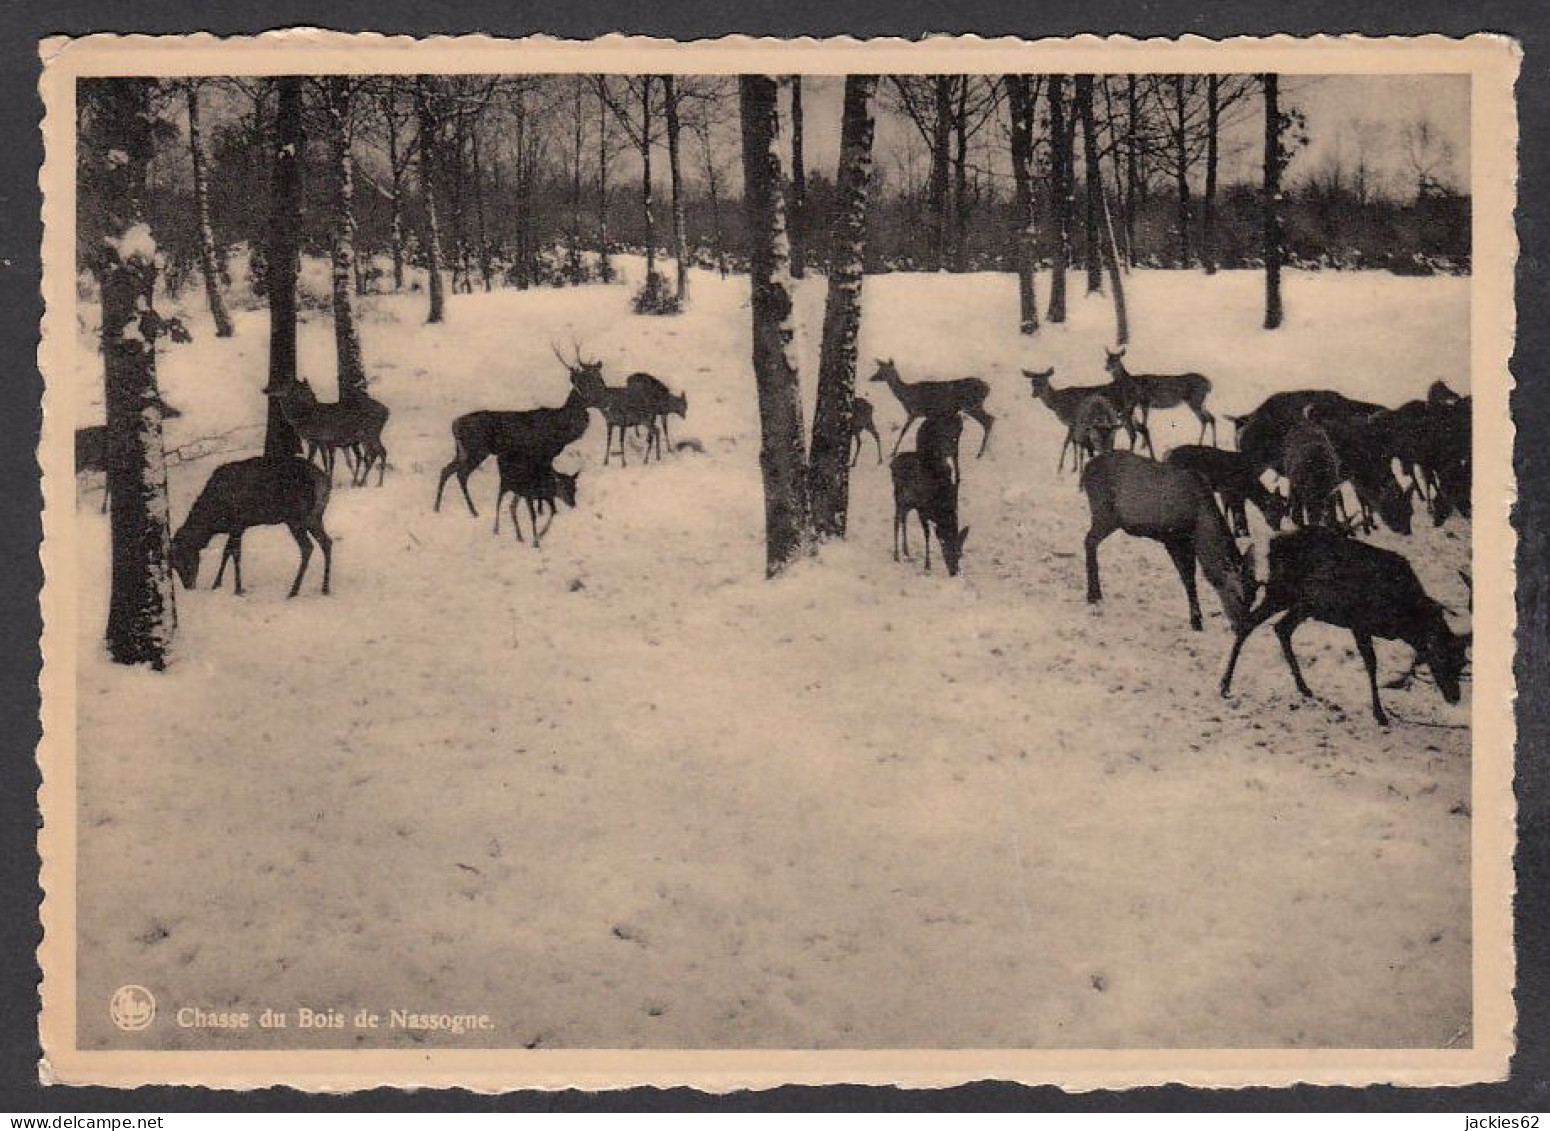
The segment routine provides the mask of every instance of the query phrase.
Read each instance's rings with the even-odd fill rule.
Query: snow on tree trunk
[[[952,119],[951,91],[952,81],[950,76],[940,75],[933,78],[934,105],[935,109],[931,149],[932,165],[929,186],[929,204],[932,226],[929,270],[940,271],[946,268],[948,261],[950,231],[949,206],[950,147]]]
[[[190,79],[185,84],[194,197],[201,269],[204,279],[207,298],[217,337],[225,338],[233,335],[234,329],[225,305],[220,284],[220,273],[209,210],[207,168],[200,119],[198,80]]]
[[[805,276],[807,235],[806,180],[804,142],[804,123],[802,79],[801,75],[792,75],[791,80],[791,97],[790,104],[792,128],[791,200],[790,231],[791,253],[791,273],[794,278],[801,278]]]
[[[355,269],[355,222],[353,208],[352,104],[353,100],[352,78],[331,75],[326,81],[326,113],[332,150],[331,159],[335,174],[332,243],[332,298],[337,360],[337,386],[341,400],[355,393],[364,394],[367,387],[359,335],[353,308],[352,281]]]
[[[267,391],[281,391],[297,381],[297,278],[299,261],[302,202],[301,171],[305,138],[303,130],[301,78],[286,75],[277,80],[278,94],[272,186],[273,199],[266,267],[266,286],[270,310],[270,349]],[[285,418],[275,397],[269,399],[264,455],[274,457],[297,454],[302,446],[293,428]]]
[[[744,197],[750,253],[752,357],[761,426],[760,460],[765,500],[767,576],[775,576],[802,552],[808,521],[804,431],[797,369],[791,354],[792,322],[788,246],[782,192],[776,81],[766,74],[739,76],[744,174]]]
[[[1064,97],[1065,75],[1056,74],[1049,77],[1049,87],[1051,150],[1051,209],[1056,238],[1052,260],[1051,293],[1046,319],[1053,323],[1064,323],[1066,316],[1066,269],[1070,256],[1070,191],[1067,183],[1070,167],[1069,144],[1070,132],[1067,128]]]
[[[668,144],[670,180],[672,203],[673,250],[676,266],[676,301],[680,307],[687,301],[689,285],[685,212],[681,179],[680,136],[676,81],[670,74],[661,77],[664,91],[665,120]]]
[[[101,198],[108,211],[104,242],[93,257],[101,290],[101,346],[104,358],[107,437],[107,484],[111,508],[111,594],[105,640],[112,660],[123,665],[145,663],[162,670],[177,625],[173,581],[169,564],[170,522],[161,420],[162,410],[156,382],[154,340],[158,318],[152,306],[156,276],[156,248],[145,220],[144,196],[153,143],[152,79],[112,79],[95,84],[100,114],[93,127]]]
[[[435,172],[437,165],[437,125],[431,106],[426,77],[420,76],[415,79],[414,99],[419,131],[419,180],[426,218],[425,252],[427,261],[429,304],[428,324],[443,322],[445,296],[435,190]]]
[[[1033,334],[1040,328],[1035,280],[1036,261],[1037,221],[1030,168],[1032,161],[1032,131],[1034,112],[1032,92],[1027,75],[1007,75],[1005,79],[1011,117],[1011,155],[1014,183],[1014,216],[1016,247],[1015,256],[1019,287],[1020,333]]]
[[[1092,75],[1081,75],[1076,78],[1076,96],[1084,138],[1085,214],[1085,245],[1086,293],[1090,294],[1101,291],[1103,255],[1100,238],[1102,201],[1098,143],[1096,133]]]
[[[395,292],[402,291],[404,283],[404,267],[402,197],[403,168],[401,164],[397,112],[397,80],[390,80],[389,89],[383,100],[384,114],[386,119],[389,154],[390,187],[389,191],[390,213],[390,252],[393,270],[393,287]]]
[[[831,232],[832,257],[828,281],[809,472],[811,519],[818,538],[843,537],[847,530],[849,495],[849,461],[864,272],[867,207],[873,172],[872,148],[875,125],[870,104],[878,82],[877,76],[851,75],[846,78],[839,165],[836,176],[836,200]]]
[[[1281,158],[1281,118],[1278,102],[1278,76],[1272,73],[1263,75],[1264,103],[1264,183],[1263,190],[1264,252],[1266,289],[1264,329],[1276,329],[1282,324],[1283,314],[1280,280],[1281,254],[1281,239],[1279,217]]]
[[[651,76],[646,74],[642,79],[642,128],[640,142],[642,165],[642,201],[646,255],[647,281],[648,285],[656,270],[655,265],[656,241],[653,214],[651,154],[651,109],[650,98]]]
[[[1217,188],[1220,97],[1220,76],[1213,74],[1208,77],[1207,98],[1207,142],[1206,167],[1202,222],[1201,257],[1205,272],[1210,275],[1216,273],[1216,219],[1215,215]]]

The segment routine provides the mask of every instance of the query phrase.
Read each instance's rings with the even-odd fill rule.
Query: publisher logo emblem
[[[145,1030],[153,1023],[156,1013],[156,1002],[151,992],[142,986],[131,984],[120,987],[112,996],[109,1007],[110,1017],[116,1026],[127,1033]]]

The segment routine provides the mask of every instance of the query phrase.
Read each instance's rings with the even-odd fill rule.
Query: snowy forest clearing
[[[110,665],[100,644],[108,586],[107,522],[82,500],[80,961],[82,1047],[125,1046],[99,1006],[126,977],[205,1009],[330,1008],[490,1014],[497,1032],[429,1038],[439,1045],[713,1047],[1441,1046],[1470,1040],[1469,731],[1372,722],[1349,634],[1310,623],[1298,633],[1299,656],[1322,702],[1300,702],[1268,631],[1248,644],[1231,701],[1215,692],[1230,639],[1210,590],[1205,634],[1188,631],[1183,593],[1161,546],[1117,535],[1101,549],[1106,603],[1084,604],[1081,547],[1088,511],[1073,476],[1054,473],[1062,432],[1018,371],[1054,365],[1056,386],[1102,383],[1110,303],[1073,294],[1070,322],[1019,338],[1013,275],[868,277],[858,377],[890,448],[904,413],[883,386],[865,383],[877,357],[893,357],[905,378],[982,376],[997,422],[985,460],[972,422],[964,442],[964,572],[954,580],[889,560],[890,487],[869,446],[853,476],[850,539],[766,583],[746,281],[696,272],[688,311],[673,319],[629,316],[632,285],[459,296],[446,325],[424,326],[421,295],[364,301],[361,331],[372,392],[393,406],[386,487],[334,490],[335,595],[284,601],[296,554],[283,529],[256,530],[246,541],[244,599],[206,587],[180,593],[174,664],[162,675]],[[1468,278],[1290,273],[1285,327],[1260,332],[1257,273],[1136,272],[1130,279],[1133,371],[1207,373],[1219,419],[1282,389],[1323,387],[1396,405],[1440,379],[1468,391]],[[600,422],[559,463],[581,473],[577,510],[562,509],[540,552],[492,534],[493,460],[472,479],[479,520],[451,493],[438,515],[429,510],[458,413],[560,403],[568,384],[549,347],[576,337],[612,383],[645,369],[689,396],[673,434],[704,446],[649,466],[603,467]],[[227,460],[260,447],[268,315],[239,312],[236,338],[217,341],[198,309],[199,338],[160,357],[170,449],[237,428]],[[1408,556],[1430,593],[1462,610],[1469,527],[1421,519],[1412,538],[1374,537]],[[332,324],[314,311],[300,325],[300,373],[331,397]],[[798,360],[811,398],[825,280],[797,284]],[[1423,685],[1384,694],[1396,718],[1457,726],[1469,716]],[[425,1033],[281,1032],[274,1044],[410,1044]],[[174,465],[169,486],[176,523],[217,460]],[[1152,417],[1157,451],[1196,439],[1196,421],[1181,410]],[[83,333],[77,390],[100,391],[100,354]],[[1408,666],[1408,648],[1379,645],[1385,679]],[[225,1035],[187,1030],[188,1047],[223,1046]]]

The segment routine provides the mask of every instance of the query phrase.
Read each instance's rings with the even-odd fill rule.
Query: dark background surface
[[[1550,807],[1545,759],[1550,716],[1547,694],[1547,462],[1547,422],[1545,292],[1547,145],[1543,123],[1550,119],[1550,6],[1532,0],[1460,4],[1447,0],[1393,4],[1292,0],[1211,6],[1161,0],[961,0],[953,5],[919,0],[796,0],[729,5],[725,0],[601,0],[538,4],[509,0],[247,0],[165,0],[142,2],[11,0],[0,12],[0,262],[0,329],[9,363],[0,387],[0,640],[5,662],[0,667],[0,894],[0,1111],[393,1110],[1086,1110],[1415,1110],[1495,1113],[1550,1110],[1550,883]],[[456,1091],[407,1093],[382,1090],[341,1097],[317,1097],[282,1089],[233,1094],[182,1088],[43,1090],[36,1084],[38,903],[34,748],[37,740],[39,487],[35,458],[41,385],[35,362],[40,308],[38,169],[41,165],[38,39],[98,31],[250,33],[297,25],[418,35],[478,32],[587,38],[616,31],[683,39],[727,34],[905,36],[942,32],[1039,37],[1089,33],[1145,36],[1361,33],[1373,35],[1494,31],[1515,36],[1526,51],[1518,88],[1520,125],[1518,340],[1515,354],[1519,549],[1517,960],[1518,1051],[1508,1083],[1459,1089],[1313,1088],[1211,1092],[1174,1087],[1080,1094],[991,1082],[927,1093],[879,1087],[787,1088],[718,1098],[683,1089],[604,1093],[515,1093],[489,1098]]]

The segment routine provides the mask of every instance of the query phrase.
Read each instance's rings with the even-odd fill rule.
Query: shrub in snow
[[[645,283],[632,299],[632,307],[637,314],[651,314],[662,315],[680,313],[681,307],[665,276],[658,272],[653,271],[648,276]]]

